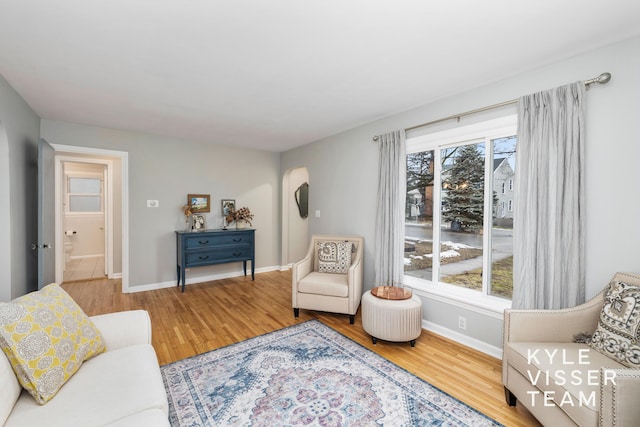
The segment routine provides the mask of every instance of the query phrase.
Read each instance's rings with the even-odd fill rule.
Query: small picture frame
[[[210,195],[206,194],[188,194],[188,204],[191,208],[191,213],[205,213],[210,212]]]
[[[228,215],[230,210],[235,210],[235,200],[233,199],[222,199],[221,202],[221,214],[223,218],[227,216]]]
[[[196,214],[192,214],[192,219],[191,228],[194,232],[206,230],[207,228],[206,223],[206,219],[205,215]]]

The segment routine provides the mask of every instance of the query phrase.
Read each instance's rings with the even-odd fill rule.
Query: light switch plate
[[[320,210],[316,210],[315,212],[315,216],[316,218],[320,218],[321,214],[320,216]]]

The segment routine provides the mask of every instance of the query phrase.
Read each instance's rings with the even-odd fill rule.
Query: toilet
[[[65,232],[64,243],[65,259],[65,263],[69,262],[71,258],[71,252],[73,248],[73,246],[71,238],[75,233],[75,231],[67,231]]]

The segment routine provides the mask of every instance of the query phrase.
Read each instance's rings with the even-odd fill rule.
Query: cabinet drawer
[[[187,266],[204,265],[214,263],[232,262],[245,260],[251,258],[251,246],[239,246],[232,248],[228,247],[224,248],[216,248],[198,251],[191,251],[186,254],[186,262]]]
[[[208,234],[199,236],[196,234],[185,238],[186,250],[191,249],[212,247],[232,245],[251,245],[253,241],[253,235],[250,233],[233,233],[231,234],[227,233],[223,234],[207,233]]]

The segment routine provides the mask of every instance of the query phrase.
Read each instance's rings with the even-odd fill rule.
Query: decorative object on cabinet
[[[235,200],[231,199],[222,199],[221,202],[221,213],[223,217],[225,217],[230,214],[228,213],[231,211],[235,211]]]
[[[225,218],[228,225],[235,220],[237,228],[245,228],[245,222],[252,226],[251,220],[255,217],[254,216],[248,207],[243,207],[237,210],[230,208],[228,213]]]
[[[210,195],[206,194],[188,194],[188,204],[190,207],[192,213],[206,213],[210,212]]]
[[[177,285],[182,284],[182,292],[184,292],[185,284],[185,271],[189,268],[242,261],[245,277],[247,273],[247,261],[251,261],[251,272],[252,280],[255,280],[255,229],[245,229],[243,230],[205,230],[198,233],[192,233],[176,231],[177,257]]]
[[[182,206],[182,210],[184,214],[185,218],[185,231],[190,231],[192,226],[192,222],[191,219],[192,213],[191,206],[188,204]]]
[[[308,193],[309,183],[305,182],[299,186],[296,190],[294,194],[295,198],[299,211],[300,217],[303,218],[308,218]]]
[[[206,219],[205,215],[199,214],[193,214],[192,217],[192,225],[191,227],[192,231],[202,231],[206,230]]]

